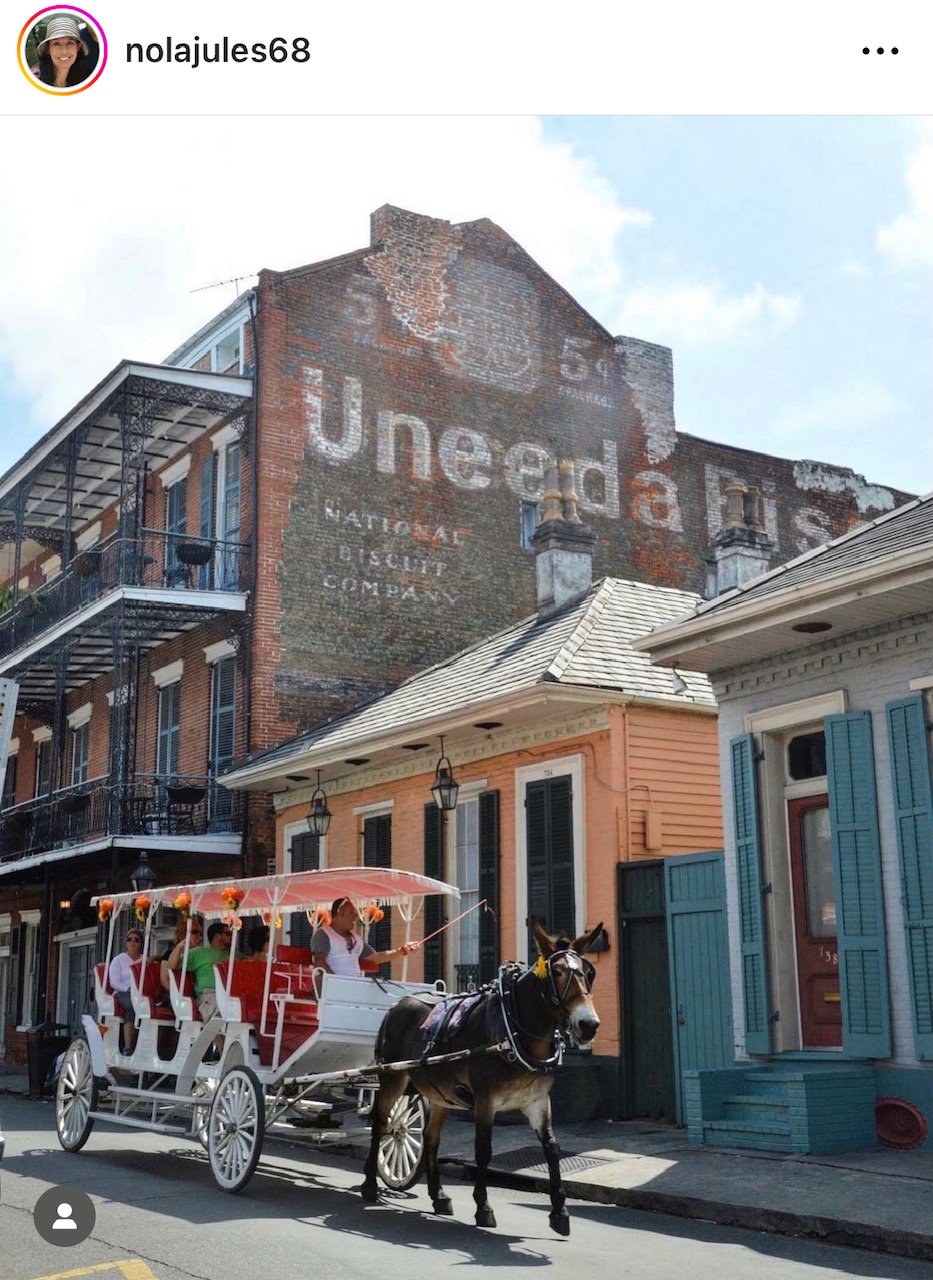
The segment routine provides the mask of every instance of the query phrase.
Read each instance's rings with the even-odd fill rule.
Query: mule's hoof
[[[379,1199],[378,1187],[375,1183],[371,1184],[363,1183],[360,1188],[361,1197],[365,1203],[372,1204],[378,1203]]]
[[[447,1196],[440,1196],[433,1203],[435,1213],[442,1216],[453,1216],[453,1208],[451,1199]]]
[[[570,1232],[570,1222],[569,1215],[565,1212],[560,1213],[550,1213],[549,1218],[550,1226],[556,1233],[562,1236],[569,1236]]]
[[[477,1226],[487,1228],[493,1228],[497,1226],[495,1216],[491,1208],[487,1206],[476,1211],[475,1220]]]

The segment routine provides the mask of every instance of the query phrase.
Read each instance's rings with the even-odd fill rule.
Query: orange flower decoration
[[[136,917],[139,922],[143,923],[151,906],[151,900],[147,894],[141,894],[136,897],[134,904]]]
[[[191,895],[188,891],[184,890],[175,897],[173,905],[184,917],[187,917],[191,903]]]
[[[98,918],[99,922],[103,923],[110,918],[114,911],[115,907],[115,903],[113,899],[109,898],[103,898],[98,905]]]
[[[381,922],[384,918],[385,912],[375,903],[371,903],[364,909],[364,915],[367,922],[371,924]]]
[[[306,913],[309,922],[313,928],[321,928],[328,927],[331,923],[332,918],[331,913],[327,908],[320,908]]]
[[[245,892],[242,888],[232,885],[225,888],[221,891],[221,900],[225,908],[231,912],[235,912],[239,907],[245,896]]]

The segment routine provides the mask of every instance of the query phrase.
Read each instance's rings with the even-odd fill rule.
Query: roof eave
[[[721,610],[704,613],[659,628],[645,636],[630,642],[635,650],[648,653],[655,665],[680,665],[695,670],[708,671],[717,669],[713,656],[718,644],[794,622],[818,611],[825,614],[856,599],[882,594],[929,579],[933,574],[933,543],[904,552],[894,552],[825,579],[804,583],[745,602],[737,600]]]

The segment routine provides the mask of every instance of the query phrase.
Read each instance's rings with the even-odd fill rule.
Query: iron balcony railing
[[[146,529],[136,538],[126,539],[115,536],[88,550],[77,553],[58,576],[39,589],[18,596],[0,616],[0,659],[118,586],[166,589],[179,592],[202,591],[238,592],[246,590],[250,572],[249,547],[246,543],[189,537],[185,534]]]
[[[207,775],[188,775],[164,778],[153,775],[136,775],[131,785],[113,786],[105,776],[25,802],[0,812],[0,862],[7,862],[26,855],[116,836],[177,836],[181,839],[208,835],[241,832],[242,795],[228,791]]]

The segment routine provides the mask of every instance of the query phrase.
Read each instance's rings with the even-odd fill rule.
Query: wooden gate
[[[717,851],[670,858],[664,861],[664,870],[670,980],[673,1006],[673,1051],[677,1121],[683,1123],[682,1080],[684,1071],[732,1066],[734,1058],[723,852]]]
[[[617,899],[619,908],[618,929],[622,1032],[622,1114],[627,1117],[643,1117],[671,1121],[675,1119],[674,1065],[663,862],[657,861],[618,865]]]

